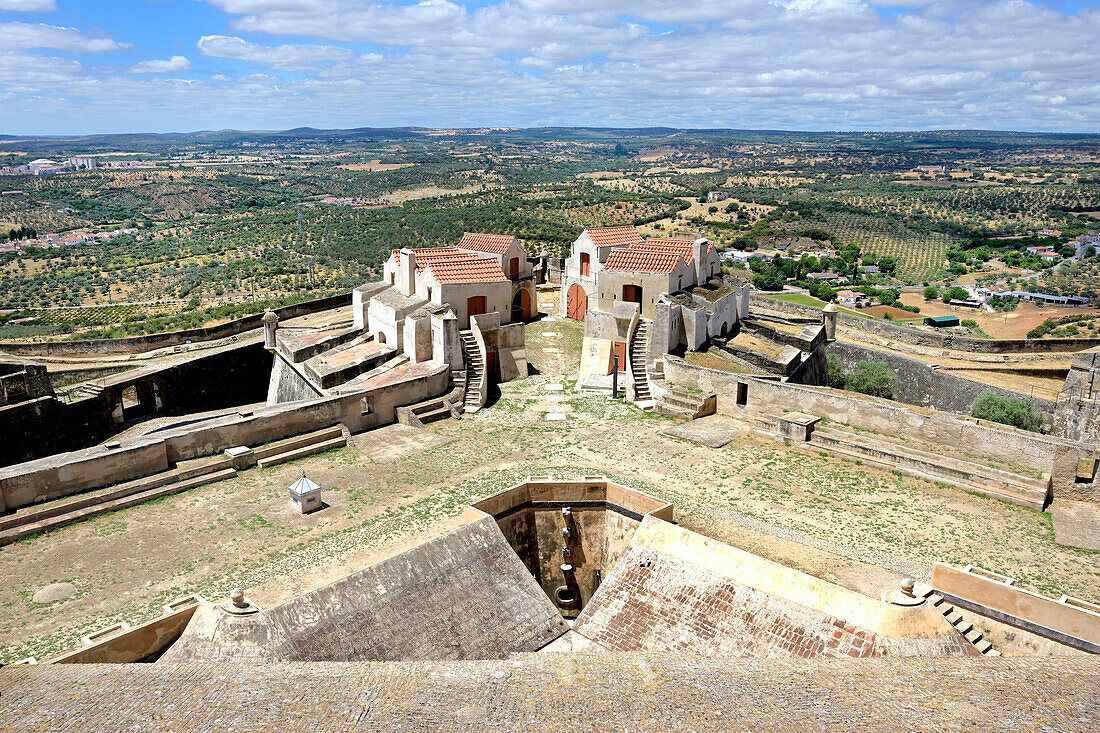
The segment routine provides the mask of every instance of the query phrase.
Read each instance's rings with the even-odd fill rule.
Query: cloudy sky
[[[555,125],[721,127],[808,130],[877,130],[971,128],[1100,132],[1100,0],[692,0],[516,0],[372,2],[368,0],[0,0],[0,134],[40,134],[217,129],[284,129],[289,127]]]

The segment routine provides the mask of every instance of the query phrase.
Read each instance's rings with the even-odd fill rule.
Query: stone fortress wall
[[[0,465],[9,465],[69,450],[85,448],[108,438],[124,428],[126,422],[140,416],[176,416],[222,409],[263,401],[267,386],[256,376],[270,371],[272,359],[260,343],[251,343],[195,357],[171,366],[141,368],[110,376],[98,381],[94,393],[72,401],[51,394],[0,407],[0,419],[10,430],[5,441],[0,442]]]
[[[921,346],[987,354],[1042,353],[1071,353],[1100,346],[1100,338],[1020,339],[980,339],[917,329],[874,318],[866,318],[839,312],[838,321],[841,326],[875,335],[894,341]],[[751,304],[757,308],[821,320],[821,309],[768,297],[754,293],[751,298]]]
[[[1100,460],[1100,445],[1020,430],[959,415],[911,407],[887,400],[821,387],[773,381],[691,365],[675,356],[666,355],[665,374],[669,383],[717,395],[717,412],[751,420],[797,411],[888,438],[907,440],[949,448],[964,447],[967,451],[1015,466],[1027,466],[1050,475],[1052,498],[1100,500],[1100,478],[1094,469],[1086,474],[1080,473],[1081,463]]]
[[[114,339],[72,340],[48,342],[7,342],[0,344],[0,351],[17,357],[54,357],[100,355],[118,355],[144,353],[156,349],[209,341],[232,337],[262,327],[263,313],[250,315],[213,326],[133,337],[126,337]],[[351,303],[351,292],[280,307],[273,310],[282,321],[345,306]]]

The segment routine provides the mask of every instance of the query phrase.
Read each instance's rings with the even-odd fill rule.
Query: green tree
[[[865,394],[889,399],[893,397],[894,386],[896,379],[895,374],[889,370],[885,362],[873,362],[865,361],[859,363],[853,370],[846,375],[845,381],[846,389]]]
[[[973,401],[971,409],[971,415],[977,418],[1008,425],[1035,432],[1039,432],[1042,426],[1043,416],[1033,404],[1030,399],[1026,400],[1012,398],[998,394],[991,390],[985,390]]]
[[[952,286],[943,291],[942,302],[947,303],[952,300],[966,300],[969,296],[966,290],[958,286]]]
[[[940,297],[940,291],[935,285],[929,285],[923,289],[923,295],[924,299],[928,300],[932,300],[936,299]]]
[[[843,365],[839,357],[834,354],[827,354],[826,360],[827,362],[827,372],[828,386],[838,389],[844,389],[845,385],[846,373]]]

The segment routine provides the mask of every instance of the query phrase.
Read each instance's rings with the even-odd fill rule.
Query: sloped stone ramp
[[[524,566],[492,518],[485,518],[262,612],[245,616],[231,615],[217,607],[198,610],[179,640],[161,656],[159,663],[224,659],[263,662],[304,661],[369,661],[499,659],[517,652],[536,651],[567,631],[568,626]]]

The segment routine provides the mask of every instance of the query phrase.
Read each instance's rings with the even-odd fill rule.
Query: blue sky
[[[371,2],[367,0],[0,0],[0,134],[50,134],[217,129],[283,129],[291,127],[592,125],[871,130],[971,128],[1100,132],[1100,0],[877,0],[695,0],[691,3],[648,0],[515,0]]]

